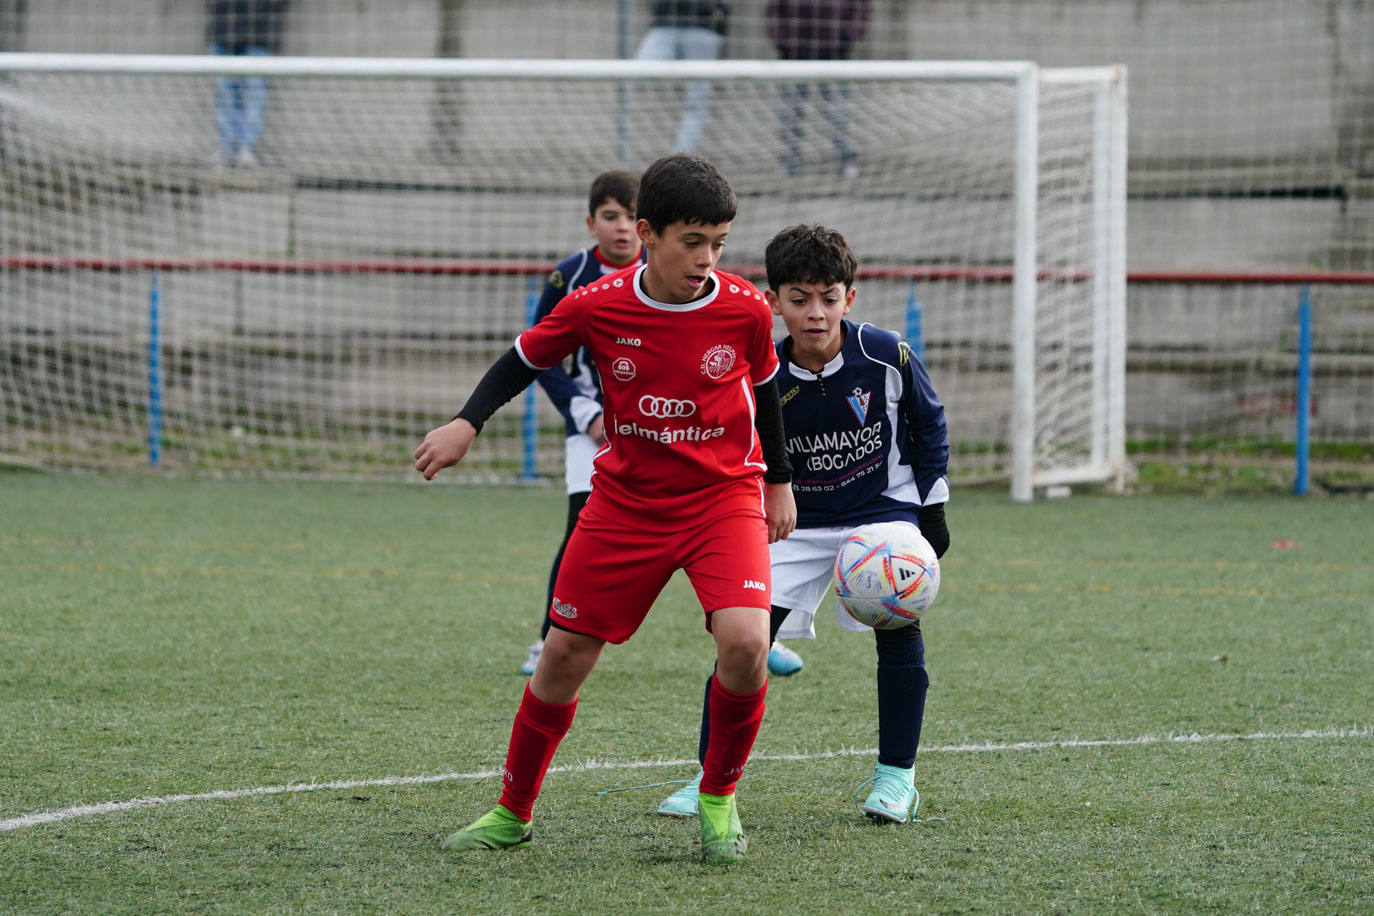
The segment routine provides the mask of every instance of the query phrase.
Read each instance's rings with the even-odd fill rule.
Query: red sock
[[[742,774],[756,738],[764,713],[767,682],[756,692],[749,694],[735,694],[722,687],[717,678],[712,678],[709,700],[710,721],[707,751],[703,767],[704,772],[699,791],[716,795],[727,795],[734,792],[736,782]]]
[[[503,778],[503,791],[499,802],[522,820],[531,821],[533,804],[539,793],[543,779],[559,744],[570,728],[574,717],[577,701],[564,705],[546,703],[533,695],[527,684],[513,725]]]

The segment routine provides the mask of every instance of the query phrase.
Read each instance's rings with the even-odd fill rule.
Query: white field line
[[[75,818],[198,801],[224,800],[325,790],[339,791],[373,787],[388,787],[483,779],[500,776],[501,770],[483,770],[464,773],[382,777],[373,779],[302,783],[138,798],[122,801],[112,801],[38,812],[0,820],[0,833]],[[1367,738],[1374,737],[1374,727],[1355,727],[1348,729],[1311,730],[1292,732],[1257,732],[1246,734],[1188,734],[1111,739],[1067,739],[1063,740],[928,746],[920,748],[920,754],[943,753],[991,753],[1073,748],[1116,747],[1143,745]],[[550,768],[549,773],[697,766],[696,758],[630,761],[622,762],[590,760]],[[876,755],[876,748],[843,748],[838,750],[804,753],[752,755],[754,761],[799,761]]]

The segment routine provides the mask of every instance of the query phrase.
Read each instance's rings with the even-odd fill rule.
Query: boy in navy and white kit
[[[793,226],[778,233],[768,244],[765,259],[770,307],[785,323],[789,335],[776,345],[781,367],[778,378],[799,523],[790,538],[769,545],[773,588],[770,628],[773,636],[814,638],[814,615],[831,587],[832,570],[840,544],[856,527],[880,521],[916,526],[940,556],[950,545],[943,507],[949,496],[947,469],[949,447],[944,412],[923,364],[898,333],[844,319],[854,300],[855,257],[841,233],[819,226]],[[876,631],[879,752],[874,776],[859,789],[871,788],[859,809],[874,820],[906,823],[920,802],[914,783],[914,765],[928,683],[920,623],[900,629]],[[697,789],[695,781],[660,803],[659,814],[684,817],[695,814]],[[846,630],[869,630],[837,607],[837,619]],[[699,752],[704,756],[709,724],[709,710],[704,710]]]

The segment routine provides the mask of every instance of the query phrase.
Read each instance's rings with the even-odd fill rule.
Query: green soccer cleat
[[[703,774],[700,770],[696,777],[684,787],[676,791],[659,803],[657,807],[657,813],[662,816],[681,818],[690,818],[698,815],[698,797],[700,782]]]
[[[859,786],[855,793],[855,798],[867,787],[871,785],[872,790],[864,802],[858,805],[859,812],[874,820],[896,823],[907,823],[913,816],[919,804],[919,794],[914,785],[914,768],[900,768],[879,763],[876,767],[874,776]]]
[[[699,816],[702,829],[702,858],[704,863],[714,865],[729,865],[742,859],[748,845],[740,824],[734,792],[726,796],[698,793]]]
[[[522,821],[501,804],[462,830],[452,834],[442,842],[441,848],[448,850],[486,849],[491,850],[523,848],[532,842],[532,821]]]

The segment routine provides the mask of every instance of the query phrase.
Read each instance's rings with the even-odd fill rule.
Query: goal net
[[[1048,483],[1118,479],[1124,470],[1124,75],[1118,68],[1047,70],[1019,62],[683,62],[0,54],[0,178],[5,186],[0,211],[0,457],[57,470],[400,478],[423,432],[452,416],[485,369],[529,322],[530,306],[554,261],[591,242],[583,224],[591,178],[610,167],[639,170],[668,150],[695,101],[704,99],[707,122],[699,148],[735,187],[741,205],[722,267],[762,282],[762,249],[774,231],[796,222],[823,223],[845,232],[862,263],[853,318],[904,331],[923,355],[947,408],[956,480],[1009,479],[1018,499]],[[560,477],[563,428],[547,400],[533,389],[493,418],[455,480]],[[219,121],[262,100],[261,133],[247,154],[224,148]]]

